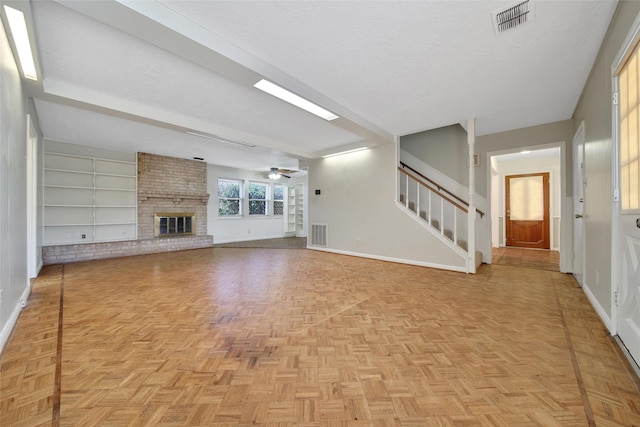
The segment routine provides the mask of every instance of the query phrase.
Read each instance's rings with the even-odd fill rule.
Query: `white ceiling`
[[[453,124],[475,117],[478,136],[570,118],[616,7],[616,1],[530,1],[533,19],[519,28],[495,35],[491,13],[515,2],[489,1],[114,1],[32,1],[31,6],[41,79],[31,90],[44,136],[54,140],[128,151],[136,150],[188,158],[199,156],[212,163],[252,170],[267,170],[271,166],[294,168],[319,155],[345,148],[389,142],[399,136]],[[340,119],[328,123],[251,87],[262,76],[338,114]],[[248,148],[185,134],[190,129],[257,146]]]

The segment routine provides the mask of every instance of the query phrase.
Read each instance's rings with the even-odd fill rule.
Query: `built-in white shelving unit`
[[[125,153],[108,158],[91,157],[90,153],[74,154],[70,144],[51,143],[53,149],[62,147],[62,152],[45,152],[44,167],[44,231],[45,245],[104,242],[136,239],[137,229],[137,165],[135,153]],[[96,150],[98,154],[109,153],[105,150]]]
[[[289,187],[285,187],[285,210],[284,214],[285,228],[285,234],[292,236],[296,234],[296,189],[293,185]]]
[[[297,236],[301,237],[305,235],[304,222],[304,184],[296,184],[295,189],[295,231]]]

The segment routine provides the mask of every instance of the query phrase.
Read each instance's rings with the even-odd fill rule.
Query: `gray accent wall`
[[[613,188],[613,168],[612,164],[614,153],[612,137],[612,64],[640,10],[640,2],[632,1],[621,1],[618,7],[591,73],[576,107],[573,118],[574,133],[581,123],[585,122],[585,176],[587,183],[584,194],[585,201],[584,212],[584,240],[585,256],[584,287],[588,289],[596,300],[601,309],[610,319],[612,312],[611,251]]]
[[[400,137],[400,147],[414,156],[445,174],[451,178],[464,185],[468,185],[468,151],[467,132],[458,124],[453,125]]]
[[[497,152],[517,148],[532,147],[562,142],[566,142],[566,162],[562,166],[566,169],[567,183],[563,195],[572,195],[572,182],[570,178],[572,174],[571,153],[571,144],[573,137],[573,123],[571,119],[563,121],[498,133],[480,136],[476,138],[475,152],[480,155],[480,164],[476,169],[475,177],[476,181],[476,192],[484,197],[487,197],[488,185],[487,179],[488,175],[488,160],[487,153]]]

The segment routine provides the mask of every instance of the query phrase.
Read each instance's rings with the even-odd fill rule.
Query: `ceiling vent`
[[[502,33],[509,30],[526,23],[527,22],[533,20],[533,9],[530,4],[530,0],[525,0],[509,7],[505,9],[501,9],[493,13],[493,23],[496,34]]]

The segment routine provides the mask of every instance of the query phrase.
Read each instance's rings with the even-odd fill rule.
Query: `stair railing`
[[[399,195],[399,201],[409,210],[415,212],[416,216],[427,222],[432,227],[436,228],[441,235],[452,241],[454,245],[467,252],[466,242],[459,239],[459,235],[467,237],[466,221],[459,221],[457,216],[468,217],[468,208],[457,198],[450,197],[443,193],[433,185],[425,181],[420,174],[415,175],[402,167],[398,167],[400,188]],[[453,224],[447,223],[447,219],[452,220]]]
[[[415,169],[405,163],[401,161],[400,163],[401,167],[397,167],[400,171],[409,170],[415,175],[416,175],[433,191],[441,195],[447,200],[455,199],[457,201],[456,205],[461,204],[467,209],[469,205],[467,202],[442,186],[424,175]],[[476,211],[480,216],[481,218],[486,214],[482,211],[476,209]],[[434,191],[433,187],[438,188]],[[449,196],[445,196],[445,194]]]

